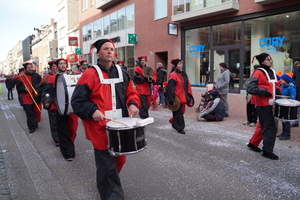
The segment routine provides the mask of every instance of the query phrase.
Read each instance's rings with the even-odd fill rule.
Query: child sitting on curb
[[[206,107],[200,114],[197,118],[198,121],[222,121],[225,115],[225,108],[222,101],[221,100],[218,92],[216,91],[209,91],[210,99],[210,101],[208,102]]]

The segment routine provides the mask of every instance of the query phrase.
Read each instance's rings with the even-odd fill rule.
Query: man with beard
[[[180,59],[173,59],[171,64],[174,64],[174,71],[169,75],[168,82],[168,103],[172,106],[175,102],[175,98],[176,96],[179,100],[180,105],[178,110],[174,111],[172,111],[173,116],[169,121],[174,129],[178,131],[177,132],[181,134],[185,134],[184,128],[185,128],[184,114],[185,112],[187,101],[186,97],[186,93],[190,93],[192,96],[192,91],[189,80],[186,73],[183,70],[183,61]]]
[[[141,108],[140,106],[139,113],[140,117],[144,119],[149,117],[148,111],[150,107],[151,101],[151,88],[154,83],[155,83],[156,79],[156,74],[157,73],[153,72],[152,76],[146,77],[143,75],[143,71],[147,66],[146,67],[147,60],[147,56],[141,56],[137,59],[139,60],[139,65],[134,68],[133,76],[133,80],[135,84],[137,92],[140,94]]]
[[[53,75],[53,77],[55,77],[58,71],[57,67],[54,63],[54,61],[50,61],[49,63],[48,61],[49,69],[49,73],[44,75],[44,79],[48,79],[48,80],[43,90],[42,95],[42,100],[44,107],[48,112],[48,116],[50,127],[51,135],[54,142],[57,147],[59,146],[59,140],[57,131],[56,114],[56,106],[53,102],[50,107],[50,105],[49,103],[50,95],[46,89],[47,88],[52,88],[53,83],[50,83],[49,81]],[[48,86],[46,85],[49,84]]]
[[[262,156],[274,160],[279,160],[278,156],[273,153],[273,149],[275,144],[276,136],[277,131],[272,109],[272,106],[274,102],[276,91],[281,91],[277,84],[276,74],[274,70],[270,68],[273,63],[272,59],[270,55],[266,53],[262,53],[254,57],[258,60],[260,66],[253,73],[246,91],[250,94],[253,95],[250,102],[258,107],[256,107],[259,120],[257,124],[256,129],[254,133],[247,146],[252,150],[256,152],[260,152],[262,151],[258,146],[263,139],[263,152]]]
[[[59,86],[55,86],[55,77],[57,76],[51,76],[43,91],[44,102],[46,102],[43,107],[50,109],[56,109],[56,115],[57,131],[59,142],[59,146],[62,154],[66,160],[67,161],[73,161],[75,154],[74,140],[75,140],[77,133],[76,133],[78,126],[78,117],[74,114],[64,115],[59,113],[55,104],[56,100],[55,98],[56,92],[56,88],[54,87],[64,87],[63,85]],[[62,58],[55,60],[54,65],[56,65],[57,66],[59,74],[67,74],[67,61]],[[46,101],[46,94],[49,94],[49,97]]]
[[[33,71],[33,67],[32,63],[26,62],[27,63],[23,63],[24,71],[24,73],[20,73],[16,83],[16,87],[21,96],[23,104],[23,108],[26,114],[27,120],[27,125],[29,129],[29,133],[33,133],[38,127],[38,122],[40,122],[41,118],[41,98],[37,92],[36,91],[36,87],[40,84],[41,80],[41,78],[38,74]]]
[[[98,60],[98,64],[86,70],[78,81],[71,100],[72,106],[74,111],[83,121],[86,137],[86,138],[92,142],[94,148],[95,160],[97,171],[97,188],[100,194],[102,200],[125,200],[120,180],[119,174],[126,160],[126,156],[122,156],[112,157],[108,151],[108,140],[106,132],[106,124],[108,119],[120,119],[120,118],[132,116],[138,113],[138,107],[140,106],[139,95],[133,87],[133,85],[129,75],[125,70],[113,63],[115,48],[114,44],[111,40],[105,39],[100,39],[91,46],[91,52],[95,46],[97,50]]]

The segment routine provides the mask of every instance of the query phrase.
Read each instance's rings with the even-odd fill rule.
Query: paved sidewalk
[[[253,133],[255,129],[255,127],[251,127],[243,125],[243,122],[247,121],[246,114],[246,100],[245,95],[241,94],[236,94],[230,93],[229,95],[228,93],[229,109],[229,117],[224,118],[224,120],[220,122],[198,122],[201,123],[205,123],[214,124],[228,128],[244,131],[248,132]],[[189,119],[197,121],[196,117],[200,114],[195,112],[195,108],[199,105],[201,98],[201,94],[205,92],[205,88],[193,88],[193,94],[195,101],[195,105],[191,108],[187,107],[185,115],[184,115],[186,119]],[[292,127],[291,130],[291,139],[290,141],[298,142],[299,144],[300,140],[300,131],[299,127]],[[159,107],[157,112],[169,112],[171,117],[171,111],[167,108],[165,108]],[[282,128],[280,122],[278,126],[279,128],[278,134],[279,133],[281,133]],[[185,125],[188,126],[188,124]]]

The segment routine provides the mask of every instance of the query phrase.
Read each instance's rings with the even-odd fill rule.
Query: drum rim
[[[69,96],[68,98],[69,95],[65,95],[68,94],[68,93],[66,89],[67,88],[66,85],[67,82],[66,81],[64,78],[61,78],[62,82],[63,82],[64,92],[65,97],[64,108],[63,112],[61,111],[61,107],[59,105],[57,95],[57,82],[59,77],[65,77],[63,76],[67,74],[57,74],[55,81],[55,85],[56,89],[55,88],[56,94],[55,93],[56,99],[56,103],[57,109],[59,113],[59,114],[64,115],[68,114],[67,113],[68,107]]]

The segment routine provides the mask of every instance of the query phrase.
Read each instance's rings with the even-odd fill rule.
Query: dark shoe
[[[35,132],[34,128],[33,130],[29,130],[29,133],[31,133]]]
[[[283,136],[285,134],[283,133],[280,134],[275,137],[279,137],[278,138]]]
[[[229,115],[227,114],[225,114],[224,117],[229,117]]]
[[[66,161],[70,162],[74,160],[74,158],[67,158]]]
[[[253,143],[248,143],[248,145],[246,145],[250,148],[249,149],[255,152],[261,152],[262,150],[258,147],[252,144]]]
[[[59,141],[58,143],[57,141],[55,144],[56,147],[59,147],[60,145]]]
[[[292,122],[291,127],[299,127],[299,123],[293,123]]]
[[[280,158],[278,156],[273,153],[265,153],[265,152],[261,155],[263,156],[270,159],[274,160],[278,160]]]
[[[184,130],[178,130],[177,132],[181,134],[186,134]]]
[[[284,135],[283,135],[279,137],[279,140],[290,140],[290,136]]]

